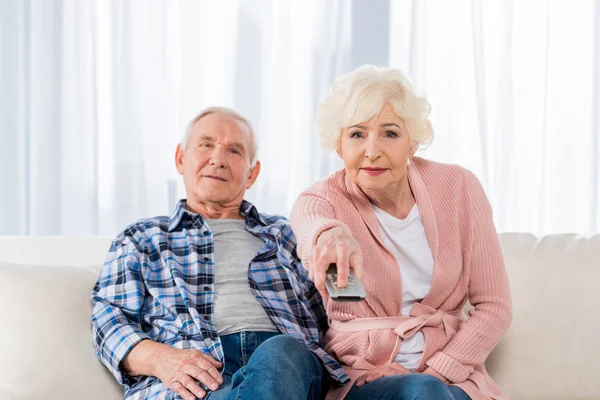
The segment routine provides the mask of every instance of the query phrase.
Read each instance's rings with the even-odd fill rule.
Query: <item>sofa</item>
[[[0,306],[3,314],[0,329],[0,400],[57,399],[122,400],[122,389],[95,357],[89,320],[91,308],[89,293],[98,275],[110,243],[110,238],[4,237],[0,237]],[[522,400],[600,400],[600,235],[585,236],[572,234],[552,235],[539,238],[527,233],[507,233],[500,236],[513,296],[513,324],[487,360],[488,370],[502,389],[513,399]]]

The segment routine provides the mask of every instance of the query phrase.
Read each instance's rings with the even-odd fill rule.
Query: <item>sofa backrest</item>
[[[0,301],[4,323],[0,328],[0,400],[49,398],[107,400],[122,399],[122,390],[94,355],[89,318],[91,309],[89,293],[98,276],[110,244],[109,238],[0,237]],[[500,235],[512,292],[513,306],[513,321],[509,330],[487,360],[488,370],[499,385],[512,399],[579,400],[600,398],[600,335],[600,314],[597,309],[600,304],[600,236],[555,235],[538,238],[529,234],[508,233]]]

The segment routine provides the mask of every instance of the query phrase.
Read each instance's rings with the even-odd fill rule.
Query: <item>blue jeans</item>
[[[261,399],[290,400],[321,399],[325,396],[329,386],[329,375],[317,356],[312,353],[302,342],[288,335],[268,332],[242,332],[221,337],[225,359],[223,378],[224,382],[217,391],[209,393],[206,400]]]
[[[358,387],[353,386],[346,397],[346,400],[359,400],[366,399],[389,400],[470,400],[470,397],[460,388],[453,386],[447,386],[444,382],[437,378],[430,375],[422,374],[407,374],[405,375],[395,375],[383,377]]]

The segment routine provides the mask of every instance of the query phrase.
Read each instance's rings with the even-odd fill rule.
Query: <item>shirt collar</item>
[[[200,222],[200,226],[204,225],[204,219],[201,215],[187,209],[186,206],[186,199],[181,199],[177,204],[170,218],[168,230],[170,232],[174,231],[179,226],[183,219],[189,218],[193,224]],[[260,226],[266,226],[268,225],[253,204],[243,199],[240,209],[240,213],[245,217],[246,226],[250,229]]]

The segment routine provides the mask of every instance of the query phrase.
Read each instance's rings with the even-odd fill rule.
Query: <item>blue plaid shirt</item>
[[[125,399],[181,399],[154,377],[130,377],[119,368],[122,361],[136,344],[145,339],[161,342],[179,349],[197,349],[224,363],[223,349],[213,323],[214,269],[214,245],[212,232],[202,216],[187,210],[185,200],[180,200],[171,218],[159,217],[142,220],[131,225],[114,240],[98,280],[91,295],[93,305],[92,320],[94,341],[97,357],[125,388]],[[339,382],[346,382],[348,378],[342,367],[322,349],[320,344],[327,327],[327,321],[320,297],[296,254],[296,240],[288,221],[281,217],[260,214],[251,203],[244,201],[240,210],[245,218],[247,231],[262,239],[265,244],[254,259],[249,262],[249,283],[251,290],[280,331],[303,341],[308,348],[321,359],[333,379]]]

